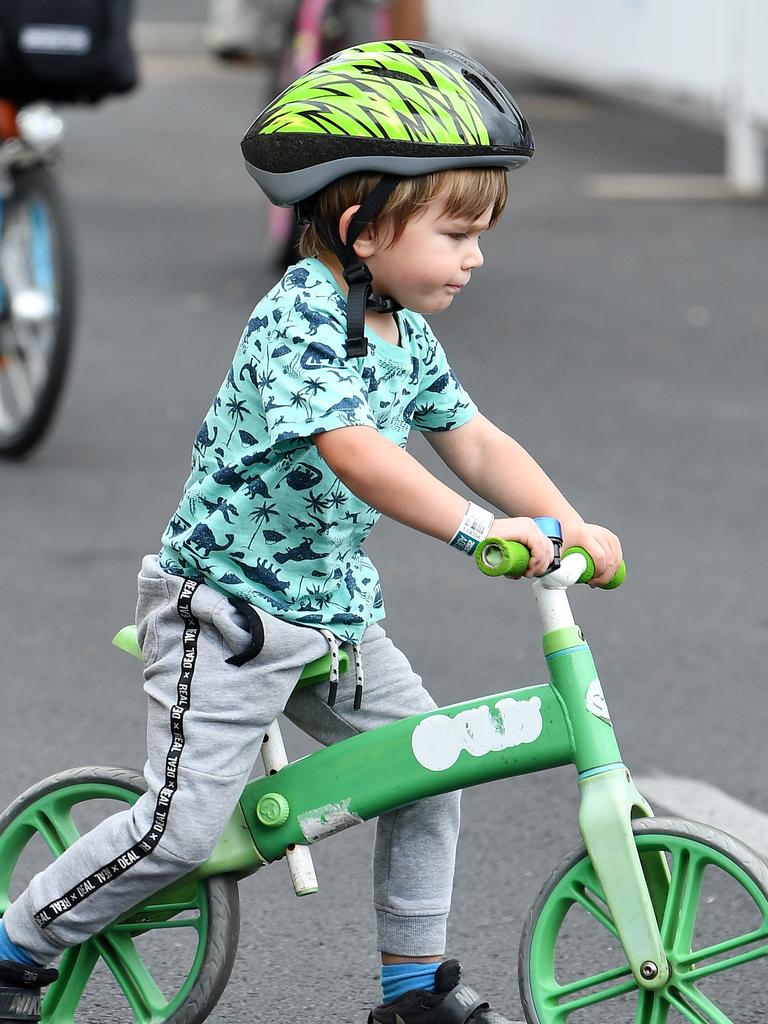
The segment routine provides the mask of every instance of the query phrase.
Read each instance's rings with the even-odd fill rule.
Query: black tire
[[[768,864],[758,854],[728,834],[702,824],[674,819],[646,818],[632,822],[638,848],[648,854],[662,850],[673,872],[680,871],[679,884],[650,883],[672,972],[668,983],[656,993],[641,989],[633,979],[615,934],[610,934],[610,918],[584,846],[565,858],[543,885],[527,917],[520,944],[518,966],[521,1001],[528,1024],[579,1024],[587,1020],[596,1024],[647,1024],[651,1021],[727,1021],[738,1024],[764,1019],[765,993],[768,982]],[[729,952],[713,952],[717,942],[736,943]],[[669,893],[675,890],[671,913],[664,915]],[[748,962],[736,962],[741,946]],[[739,916],[739,929],[731,931],[734,916]],[[574,919],[568,916],[572,907],[577,909]],[[710,1006],[724,1016],[711,1015]],[[751,922],[763,921],[757,929]]]
[[[65,951],[59,966],[60,978],[44,994],[42,1024],[100,1019],[164,1021],[168,1024],[200,1024],[208,1018],[225,988],[234,962],[239,936],[239,900],[237,884],[232,876],[223,875],[188,884],[181,895],[167,889],[154,907],[152,898],[115,922],[115,936],[120,935],[120,944],[130,943],[131,953],[135,952],[135,939],[173,936],[176,947],[181,931],[166,925],[175,918],[184,932],[196,931],[198,947],[189,958],[194,966],[184,976],[175,951],[163,965],[162,979],[150,970],[154,981],[170,992],[165,1013],[163,1007],[137,1010],[130,1006],[118,981],[118,991],[125,998],[121,1007],[113,1007],[115,986],[108,990],[109,1007],[99,1000],[99,992],[108,977],[100,951],[108,947],[110,957],[120,957],[120,945],[110,939],[111,926],[82,946]],[[60,815],[62,824],[71,818],[71,811],[82,811],[89,801],[108,800],[131,805],[146,789],[142,773],[129,769],[106,767],[88,767],[57,773],[27,790],[0,815],[0,908],[7,907],[15,868],[24,855],[22,846],[33,841],[36,821],[46,820],[56,834],[56,814]],[[81,978],[88,975],[81,995],[73,970],[79,956],[91,946],[92,968],[78,967]],[[188,916],[198,905],[204,925],[204,949],[199,953],[203,942]],[[183,929],[185,920],[190,921],[190,928]],[[69,1008],[69,1003],[76,1003],[76,1011]],[[139,957],[148,970],[152,966]],[[70,845],[62,838],[62,846]]]
[[[54,177],[46,167],[39,166],[13,171],[10,176],[11,192],[3,199],[2,236],[0,243],[0,292],[4,296],[0,318],[0,415],[7,408],[7,413],[0,416],[0,457],[17,458],[24,456],[40,441],[49,427],[62,395],[70,360],[76,311],[77,278],[71,225],[64,200]],[[28,287],[35,287],[35,273],[29,253],[24,251],[24,241],[13,247],[12,237],[23,237],[23,228],[12,226],[22,224],[25,210],[44,209],[47,222],[49,269],[52,279],[50,290],[52,314],[38,325],[42,363],[39,374],[36,370],[32,387],[33,398],[29,408],[17,408],[9,382],[9,368],[31,380],[32,370],[25,345],[10,306],[9,295],[23,288],[25,275],[29,278]],[[9,275],[9,259],[16,269]]]

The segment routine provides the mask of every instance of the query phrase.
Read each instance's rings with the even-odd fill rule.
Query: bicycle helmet
[[[401,307],[392,299],[371,295],[371,271],[354,255],[353,243],[366,224],[374,220],[401,178],[455,168],[499,166],[510,170],[524,165],[534,153],[534,142],[529,126],[508,90],[484,67],[461,53],[419,42],[393,40],[373,42],[350,47],[324,60],[287,88],[264,109],[248,130],[241,145],[248,171],[275,205],[296,206],[335,180],[351,173],[380,172],[383,176],[350,223],[346,244],[337,238],[336,250],[349,288],[347,356],[365,355],[364,317],[366,308],[389,313]]]

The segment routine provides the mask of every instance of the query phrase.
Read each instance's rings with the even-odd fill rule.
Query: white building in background
[[[428,0],[431,33],[436,40],[490,60],[579,85],[648,100],[714,119],[725,133],[725,176],[732,189],[748,196],[766,188],[765,142],[768,131],[768,0]]]

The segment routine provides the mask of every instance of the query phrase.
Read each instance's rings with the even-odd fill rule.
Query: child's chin
[[[421,312],[428,313],[435,313],[446,309],[451,306],[456,294],[446,291],[434,296],[430,300],[423,303],[424,308]]]
[[[449,293],[444,293],[419,301],[415,301],[409,304],[404,303],[405,307],[413,311],[422,315],[428,315],[441,312],[449,307],[452,303],[456,295]]]

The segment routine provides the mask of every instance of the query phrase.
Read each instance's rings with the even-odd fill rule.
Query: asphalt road
[[[768,597],[759,559],[765,555],[768,291],[766,277],[767,206],[763,203],[596,199],[588,191],[592,174],[715,174],[722,157],[719,135],[639,108],[537,90],[528,82],[516,82],[519,97],[534,126],[539,151],[530,167],[512,175],[509,213],[485,243],[486,264],[451,311],[433,322],[456,370],[485,413],[527,446],[587,517],[613,527],[623,538],[630,578],[618,593],[574,593],[576,615],[590,637],[625,759],[636,773],[684,776],[709,783],[765,812],[765,644],[768,637]],[[200,54],[147,56],[142,89],[129,98],[68,115],[64,181],[77,225],[83,287],[77,354],[66,398],[49,441],[24,464],[0,466],[3,589],[0,601],[4,735],[0,750],[0,806],[47,773],[80,764],[143,764],[143,702],[137,665],[109,647],[114,630],[133,619],[140,556],[155,549],[187,473],[191,443],[253,305],[275,279],[265,254],[265,211],[239,157],[238,141],[260,106],[258,75],[215,66]],[[234,977],[213,1019],[230,1022],[281,1019],[361,1021],[378,992],[369,905],[368,851],[373,828],[365,825],[316,848],[321,893],[297,902],[282,865],[243,883],[243,939]],[[395,524],[380,522],[369,547],[383,578],[388,628],[442,703],[544,680],[535,616],[528,588],[480,578],[468,560]],[[517,940],[523,917],[548,869],[577,842],[575,774],[566,769],[466,793],[450,950],[463,958],[471,981],[512,1014],[519,1008],[514,980]],[[312,748],[307,740],[286,729],[294,757]],[[440,473],[425,444],[415,438],[412,450]],[[759,1020],[759,994],[737,1020]]]

